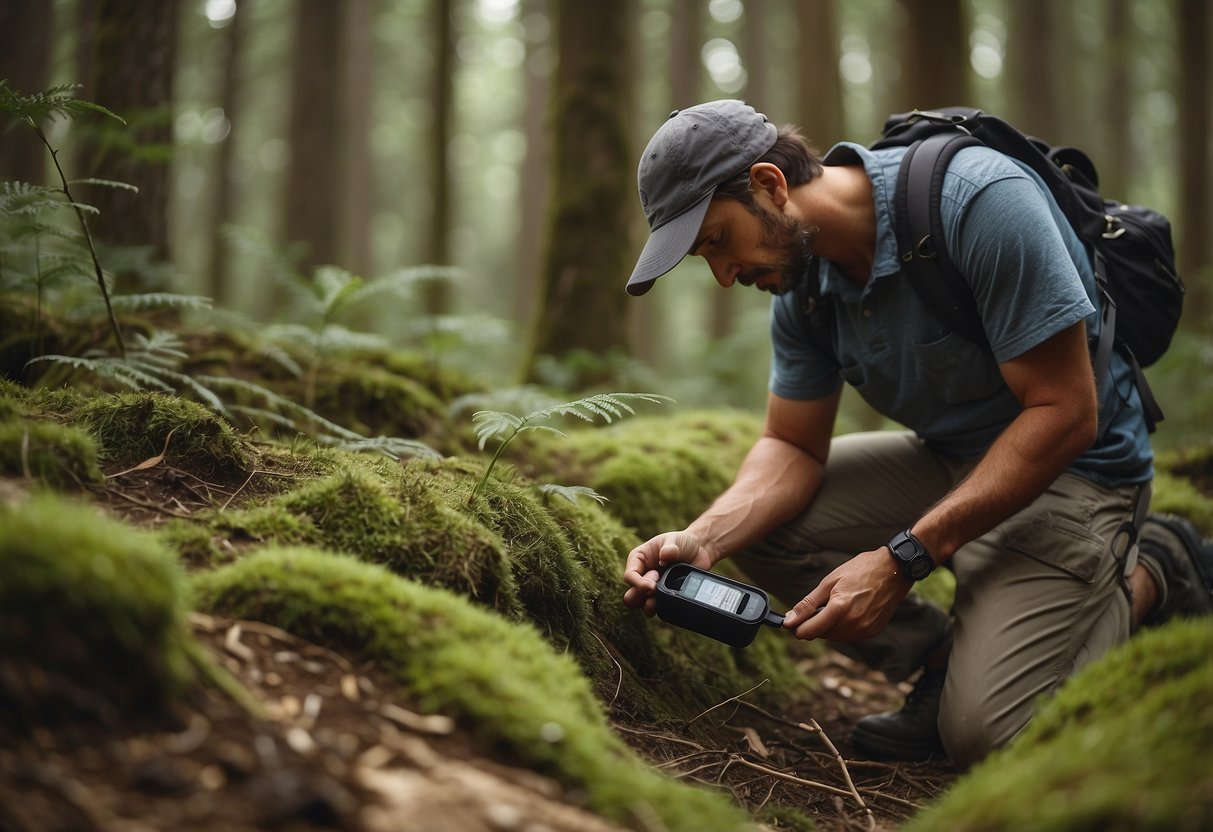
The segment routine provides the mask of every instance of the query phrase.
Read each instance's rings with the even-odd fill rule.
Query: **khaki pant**
[[[947,752],[958,763],[973,763],[1011,739],[1030,719],[1035,698],[1052,692],[1078,668],[1130,636],[1129,605],[1121,581],[1125,552],[1111,551],[1119,529],[1132,515],[1138,488],[1107,489],[1072,474],[1064,474],[1030,506],[959,551],[946,564],[956,576],[957,590],[951,614],[911,594],[900,606],[884,631],[868,641],[832,646],[899,681],[913,673],[936,647],[952,643],[938,726]],[[880,432],[847,435],[834,439],[822,487],[805,512],[754,547],[732,557],[752,580],[789,607],[808,594],[829,572],[856,553],[879,547],[898,531],[908,527],[961,480],[976,463],[939,457],[908,432]]]

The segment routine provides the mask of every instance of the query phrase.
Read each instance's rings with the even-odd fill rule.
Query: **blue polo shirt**
[[[903,148],[874,151],[846,142],[826,156],[831,163],[862,164],[872,183],[877,229],[872,277],[862,289],[849,280],[837,265],[823,259],[819,272],[820,290],[833,301],[832,354],[819,347],[792,293],[774,298],[771,320],[773,355],[769,386],[774,394],[793,400],[811,400],[834,393],[845,380],[877,411],[915,431],[934,451],[969,458],[981,456],[1022,409],[999,373],[998,363],[1018,356],[1083,319],[1093,345],[1100,329],[1095,281],[1089,255],[1041,181],[1030,169],[995,151],[979,147],[962,149],[953,159],[944,178],[941,208],[946,250],[972,290],[992,350],[983,349],[947,328],[926,306],[900,271],[891,209]],[[1128,363],[1114,351],[1109,381],[1100,381],[1100,421],[1109,425],[1101,440],[1071,465],[1071,470],[1105,485],[1137,484],[1153,477],[1153,457],[1142,406]]]

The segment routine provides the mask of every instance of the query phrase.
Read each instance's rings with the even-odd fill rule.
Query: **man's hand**
[[[822,638],[840,642],[860,641],[876,635],[888,624],[896,607],[908,593],[913,583],[901,573],[886,546],[876,550],[860,553],[830,573],[812,592],[793,607],[785,617],[784,627],[793,630],[797,638],[808,640]]]
[[[711,568],[713,560],[702,542],[695,536],[686,532],[669,532],[657,536],[629,552],[623,578],[629,586],[624,595],[624,604],[631,608],[642,608],[646,616],[653,617],[656,607],[656,588],[660,573],[660,568],[675,562],[685,562],[706,570]]]

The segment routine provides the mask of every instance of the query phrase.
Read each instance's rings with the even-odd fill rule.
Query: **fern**
[[[58,152],[51,144],[40,123],[53,117],[73,118],[86,113],[100,113],[125,124],[123,120],[102,106],[75,97],[73,93],[80,85],[68,84],[55,87],[30,95],[23,95],[12,89],[6,81],[0,80],[0,112],[6,112],[27,124],[49,152],[62,186],[62,193],[75,213],[85,239],[96,279],[107,310],[108,320],[120,354],[125,356],[126,345],[112,307],[109,292],[85,216],[85,212],[96,210],[75,201],[71,193],[70,183],[59,161]]]
[[[57,86],[29,95],[23,95],[12,89],[6,80],[0,80],[0,112],[5,112],[19,119],[31,122],[38,122],[54,117],[75,118],[88,113],[99,113],[125,124],[124,120],[103,106],[75,97],[74,92],[83,86],[79,84],[66,84]]]
[[[501,439],[484,473],[469,497],[469,503],[473,501],[486,482],[505,449],[520,433],[527,431],[547,431],[563,437],[563,432],[542,422],[561,416],[572,416],[593,424],[599,418],[608,423],[636,412],[627,402],[633,400],[659,404],[664,401],[673,401],[668,396],[650,393],[617,393],[597,394],[573,401],[561,403],[532,412],[522,417],[499,411],[480,411],[473,414],[479,448],[483,450],[490,439]]]
[[[601,504],[605,504],[609,499],[587,486],[565,486],[548,483],[537,485],[540,492],[546,495],[553,495],[561,497],[574,504],[583,496],[595,500]]]

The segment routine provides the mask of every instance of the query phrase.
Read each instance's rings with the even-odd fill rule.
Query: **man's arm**
[[[623,579],[630,585],[623,599],[629,607],[643,607],[651,616],[659,566],[682,560],[707,569],[730,554],[762,539],[772,529],[796,516],[814,496],[822,478],[841,390],[825,399],[800,402],[769,395],[763,433],[746,456],[733,483],[712,505],[683,531],[660,534],[630,552]]]
[[[1093,442],[1097,434],[1098,405],[1083,322],[1058,333],[1022,355],[1000,365],[1001,373],[1023,409],[993,444],[971,474],[913,525],[911,531],[921,540],[938,563],[952,556],[962,545],[983,534],[1031,503]],[[885,627],[895,608],[913,584],[901,574],[885,546],[877,549],[859,554],[833,572],[791,611],[784,625],[795,629],[798,637],[853,641],[871,637]]]

